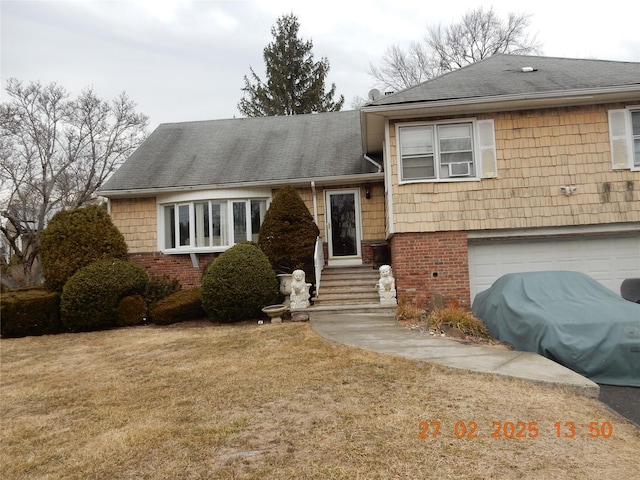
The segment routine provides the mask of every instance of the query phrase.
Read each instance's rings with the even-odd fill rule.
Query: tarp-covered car
[[[597,383],[640,387],[640,305],[627,301],[588,276],[578,272],[554,271],[506,274],[498,279],[490,288],[477,294],[472,305],[472,312],[485,323],[491,335],[499,340],[512,343],[517,350],[536,352],[567,367]]]

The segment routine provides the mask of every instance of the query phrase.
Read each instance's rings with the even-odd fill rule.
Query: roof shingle
[[[265,181],[278,181],[371,173],[373,166],[364,159],[361,137],[360,116],[358,111],[338,112],[303,115],[247,118],[166,124],[160,125],[103,186],[102,192],[114,192],[128,190],[191,187]]]
[[[498,54],[402,91],[385,96],[378,100],[367,104],[367,106],[378,106],[422,102],[466,99],[507,95],[519,95],[605,88],[624,86],[640,86],[640,63],[516,55]],[[523,72],[524,66],[535,69],[530,72]]]

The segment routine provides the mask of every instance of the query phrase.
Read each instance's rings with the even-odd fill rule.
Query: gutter
[[[449,107],[458,105],[463,106],[519,101],[544,101],[553,99],[572,100],[588,99],[596,96],[626,93],[636,93],[640,94],[640,85],[626,85],[622,87],[600,88],[595,88],[579,90],[572,90],[545,92],[534,94],[512,94],[506,95],[486,96],[474,98],[464,98],[430,101],[425,101],[402,103],[393,103],[381,105],[360,107],[363,113],[371,113],[386,112],[390,110],[395,110],[399,111],[426,108]]]
[[[258,187],[266,187],[275,188],[287,185],[309,185],[312,181],[317,185],[341,185],[347,183],[362,183],[380,181],[384,181],[384,176],[383,172],[375,172],[377,173],[331,176],[310,178],[288,179],[269,180],[250,182],[241,182],[221,184],[213,184],[151,188],[116,190],[102,190],[98,192],[98,195],[110,198],[112,197],[155,196],[159,194],[168,193],[194,191],[226,189]]]

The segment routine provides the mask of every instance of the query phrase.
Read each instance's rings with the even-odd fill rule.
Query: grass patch
[[[631,478],[637,473],[637,453],[640,449],[640,430],[612,414],[598,402],[563,389],[541,386],[528,382],[441,368],[427,363],[397,358],[328,343],[315,334],[307,324],[217,326],[207,322],[189,322],[166,327],[150,326],[107,331],[1,340],[1,479],[245,479],[255,478],[286,479],[463,478],[467,479],[510,478],[570,479]],[[614,430],[610,438],[557,438],[554,422],[582,424],[610,422]],[[538,438],[490,438],[493,422],[538,422]],[[441,421],[441,430],[436,438],[418,438],[420,421]],[[457,438],[453,429],[457,422],[476,422],[478,438]]]

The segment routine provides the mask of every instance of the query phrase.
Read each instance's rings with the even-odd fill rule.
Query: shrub
[[[85,267],[74,274],[65,284],[61,298],[61,316],[62,322],[70,331],[85,331],[105,329],[116,325],[118,317],[118,306],[124,297],[132,295],[143,295],[148,281],[147,273],[136,264],[117,259],[109,259],[97,262]]]
[[[290,186],[286,186],[277,192],[267,211],[259,232],[258,245],[268,258],[274,270],[279,273],[290,273],[296,269],[303,269],[307,275],[307,281],[313,282],[313,256],[316,239],[319,234],[319,230],[303,200],[295,189]]]
[[[109,258],[127,259],[127,247],[123,236],[113,224],[109,215],[104,209],[96,205],[90,205],[71,210],[61,211],[54,215],[42,233],[40,240],[40,249],[43,272],[46,284],[51,290],[61,291],[66,281],[80,269],[94,262]]]
[[[117,309],[117,319],[116,324],[119,326],[134,326],[143,324],[146,320],[147,316],[147,304],[145,298],[140,295],[131,295],[123,298],[120,302]]]
[[[440,331],[443,325],[447,324],[462,331],[464,334],[476,337],[489,338],[489,333],[484,323],[469,312],[464,310],[456,305],[434,309],[426,318],[428,325]]]
[[[180,291],[180,284],[177,278],[172,279],[169,275],[165,274],[161,276],[153,275],[149,276],[149,281],[144,295],[148,305],[155,303],[162,299],[179,291]]]
[[[149,312],[150,320],[153,324],[166,325],[183,321],[204,318],[206,317],[206,313],[203,309],[201,295],[201,289],[198,288],[194,289],[182,290],[172,294],[151,305]]]
[[[276,276],[265,254],[254,243],[246,242],[234,246],[218,257],[206,270],[202,280],[202,306],[210,318],[223,322],[231,322],[250,318],[261,313],[261,308],[273,304],[278,296],[278,284]]]
[[[418,306],[415,299],[412,300],[404,293],[399,300],[394,314],[396,321],[399,321],[417,323],[424,319],[426,313],[424,309]]]
[[[7,292],[2,294],[2,301],[0,305],[0,333],[3,338],[14,337],[34,336],[61,332],[65,330],[60,320],[60,294],[38,287],[28,287]]]

